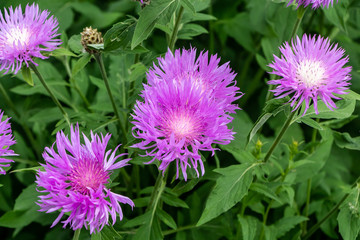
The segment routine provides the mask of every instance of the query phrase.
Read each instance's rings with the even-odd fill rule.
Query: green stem
[[[78,240],[80,235],[81,229],[80,227],[79,229],[75,230],[73,238],[73,240]]]
[[[30,68],[32,69],[37,76],[40,81],[41,82],[45,89],[49,94],[53,101],[57,106],[60,110],[63,115],[64,118],[70,127],[70,121],[68,115],[64,109],[61,104],[55,96],[52,91],[48,86],[44,79],[33,63],[29,63]]]
[[[165,188],[167,176],[167,171],[166,169],[163,177],[163,173],[159,171],[158,177],[157,177],[152,194],[147,209],[147,212],[149,209],[156,208],[158,201],[161,196],[162,193]]]
[[[182,231],[191,229],[198,228],[198,226],[194,225],[186,225],[188,226],[183,226],[176,228],[178,229],[173,229],[165,231],[163,233],[164,236],[176,233]]]
[[[298,8],[297,15],[297,21],[296,21],[294,26],[293,29],[291,36],[291,39],[290,40],[294,38],[296,35],[303,18],[306,11],[306,8],[305,8],[301,6]]]
[[[310,238],[314,232],[315,232],[319,229],[322,224],[323,223],[327,220],[338,210],[341,205],[347,198],[350,194],[350,191],[349,193],[345,194],[341,200],[329,211],[327,215],[322,218],[322,219],[313,226],[310,229],[302,239],[305,240]],[[358,179],[353,183],[352,188],[357,185],[357,184],[360,180],[360,177],[358,177]]]
[[[280,132],[274,141],[272,145],[269,150],[264,159],[264,163],[266,163],[268,161],[276,147],[280,142],[283,136],[290,125],[293,118],[297,111],[293,110],[284,124]]]
[[[173,31],[171,35],[170,41],[169,43],[169,47],[172,52],[174,51],[175,44],[177,39],[177,36],[181,20],[184,11],[184,7],[182,6],[181,6],[177,17],[176,20]]]
[[[121,131],[122,130],[125,141],[123,144],[126,144],[127,142],[127,137],[126,135],[127,133],[124,126],[122,122],[117,108],[112,94],[108,79],[103,61],[101,54],[102,53],[95,53],[94,56],[99,66],[101,73],[103,79],[109,96],[114,112],[118,120]]]

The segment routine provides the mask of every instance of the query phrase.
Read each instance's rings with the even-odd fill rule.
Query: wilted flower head
[[[98,52],[96,50],[90,49],[88,47],[89,44],[100,44],[104,42],[102,35],[103,34],[96,29],[96,28],[94,29],[93,30],[91,26],[89,27],[85,27],[81,33],[81,43],[87,52],[92,53]]]
[[[41,207],[40,211],[52,212],[60,210],[60,213],[54,222],[51,227],[57,224],[65,213],[69,213],[68,218],[63,222],[65,227],[70,223],[72,229],[75,230],[83,227],[90,228],[90,233],[101,230],[103,226],[109,224],[109,215],[111,215],[113,224],[116,222],[116,215],[118,212],[120,220],[124,217],[119,203],[128,204],[133,207],[134,203],[127,197],[111,192],[105,185],[109,183],[112,170],[126,166],[130,159],[126,159],[114,163],[120,157],[127,154],[121,154],[116,156],[117,147],[114,151],[110,150],[106,151],[106,147],[111,135],[109,134],[100,137],[96,134],[91,133],[91,141],[83,133],[84,144],[80,144],[80,136],[78,124],[74,130],[71,126],[71,133],[70,140],[62,131],[57,133],[56,137],[56,141],[51,148],[46,147],[43,156],[46,164],[42,164],[44,171],[38,171],[36,183],[40,187],[39,192],[47,193],[47,195],[41,195],[38,205]],[[57,153],[54,147],[55,144],[57,148]]]
[[[318,115],[317,101],[319,97],[331,111],[337,107],[332,99],[341,99],[333,94],[346,94],[345,90],[349,88],[351,77],[351,67],[343,67],[349,61],[348,56],[344,57],[345,51],[336,45],[331,44],[328,38],[324,39],[321,35],[317,37],[304,34],[302,38],[297,37],[296,40],[293,40],[291,46],[287,42],[279,48],[282,54],[281,58],[274,55],[274,61],[268,66],[274,69],[270,73],[278,75],[282,79],[268,81],[268,84],[277,85],[276,89],[272,90],[278,98],[282,98],[292,93],[293,95],[290,100],[292,106],[296,105],[294,111],[305,101],[305,106],[304,115],[307,110],[312,99],[315,111]]]
[[[8,118],[3,121],[2,122],[3,114],[3,113],[0,109],[0,174],[6,174],[6,171],[2,168],[5,167],[9,167],[11,162],[15,162],[14,161],[10,159],[4,158],[3,157],[13,156],[17,156],[17,154],[15,154],[13,150],[12,150],[8,148],[17,142],[13,139],[13,137],[10,123],[8,123],[8,122],[10,118]]]
[[[27,5],[25,9],[25,13],[22,12],[21,5],[14,9],[11,6],[8,10],[4,9],[4,14],[0,13],[0,70],[12,71],[16,74],[21,67],[23,62],[28,66],[29,62],[35,63],[33,60],[34,57],[44,59],[48,57],[41,55],[41,51],[45,51],[49,52],[55,50],[62,42],[58,39],[53,39],[61,34],[57,34],[58,21],[52,16],[48,19],[49,12],[45,10],[40,12],[38,5],[34,3],[32,6]]]
[[[158,66],[154,63],[153,68],[150,69],[147,75],[148,84],[153,85],[159,82],[166,81],[171,82],[174,80],[178,82],[188,79],[199,84],[202,90],[208,92],[215,101],[221,101],[226,112],[234,113],[238,106],[232,103],[243,95],[236,86],[234,79],[236,75],[229,66],[229,62],[219,66],[220,58],[217,58],[217,55],[211,55],[209,61],[208,52],[201,52],[197,59],[196,56],[196,49],[193,48],[189,50],[183,49],[181,53],[180,48],[176,50],[174,55],[169,49],[164,58],[158,58],[159,63]]]
[[[150,69],[148,76],[149,85],[145,85],[141,96],[144,101],[136,103],[133,116],[133,132],[135,137],[143,141],[132,146],[142,149],[146,149],[146,155],[154,158],[148,163],[152,163],[157,158],[160,162],[159,170],[165,171],[171,162],[176,162],[178,179],[180,169],[186,181],[187,175],[186,171],[188,167],[193,167],[199,177],[198,168],[199,164],[202,176],[205,170],[198,150],[210,151],[214,154],[215,149],[211,144],[228,144],[233,138],[234,132],[226,126],[234,119],[227,114],[232,112],[238,107],[230,102],[240,97],[236,95],[239,89],[233,85],[226,87],[230,84],[234,84],[232,75],[227,65],[218,67],[218,60],[212,57],[209,64],[206,57],[202,55],[195,62],[195,51],[183,51],[182,57],[177,50],[174,58],[169,52],[164,59],[159,59],[160,68],[154,65],[154,69]]]
[[[295,2],[298,4],[298,7],[303,6],[303,7],[307,7],[308,5],[312,4],[312,8],[315,9],[321,7],[325,7],[329,8],[330,4],[333,5],[334,0],[289,0],[288,6]],[[339,0],[335,1],[338,2],[338,1]]]

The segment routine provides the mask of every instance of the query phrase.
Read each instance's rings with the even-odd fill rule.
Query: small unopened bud
[[[98,52],[96,49],[91,49],[87,46],[90,44],[100,44],[104,42],[102,35],[102,33],[97,31],[97,29],[92,29],[92,27],[85,27],[81,33],[81,43],[86,51],[92,54]]]
[[[255,149],[252,152],[253,156],[254,156],[258,159],[260,159],[262,151],[261,151],[263,144],[261,141],[261,140],[258,139],[255,145]]]
[[[295,156],[299,151],[298,149],[299,145],[300,145],[298,141],[294,140],[293,140],[291,145],[290,146],[290,151],[293,156]]]

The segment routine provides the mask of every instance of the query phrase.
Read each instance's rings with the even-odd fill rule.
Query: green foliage
[[[359,175],[358,152],[360,148],[359,124],[360,78],[360,3],[356,0],[342,0],[327,8],[312,9],[308,7],[295,35],[308,33],[329,37],[331,41],[344,49],[353,70],[350,90],[335,101],[337,108],[330,110],[319,97],[317,115],[312,104],[304,115],[305,105],[300,106],[283,137],[278,143],[268,161],[263,161],[293,108],[288,104],[290,97],[275,99],[266,82],[274,79],[269,65],[280,52],[279,47],[291,39],[299,11],[295,3],[288,7],[286,0],[153,0],[142,6],[139,1],[124,0],[90,1],[60,0],[56,1],[38,0],[40,9],[48,9],[58,20],[62,46],[51,52],[41,52],[47,59],[33,58],[50,89],[63,106],[72,124],[78,123],[86,136],[92,132],[112,135],[107,148],[112,149],[121,144],[118,152],[129,154],[130,165],[120,171],[114,170],[108,187],[114,192],[131,198],[136,205],[133,209],[121,203],[124,217],[113,224],[111,218],[101,231],[90,235],[89,230],[82,229],[79,239],[104,240],[131,239],[135,240],[184,239],[208,240],[213,239],[267,240],[278,239],[358,239],[360,229],[359,184],[352,184]],[[188,171],[188,180],[175,178],[176,167],[174,162],[170,163],[167,172],[158,177],[158,160],[146,165],[152,158],[142,156],[146,153],[132,146],[140,141],[133,136],[133,109],[143,90],[149,68],[158,66],[157,58],[164,55],[172,40],[176,49],[195,47],[198,51],[208,51],[221,57],[220,65],[228,62],[235,74],[236,85],[246,94],[235,102],[242,109],[230,114],[233,119],[227,126],[234,131],[234,137],[229,144],[214,144],[215,152],[201,151],[205,174],[199,177],[193,169]],[[43,239],[47,240],[70,239],[75,232],[68,227],[63,229],[61,223],[49,228],[60,212],[42,213],[36,203],[41,192],[36,187],[36,172],[42,169],[44,147],[51,147],[59,130],[69,134],[69,127],[62,114],[35,74],[24,64],[16,76],[9,72],[0,78],[0,107],[10,119],[17,144],[12,147],[18,155],[0,178],[0,225],[1,239]],[[93,57],[82,48],[80,32],[89,25],[103,33],[103,43],[88,46],[101,52],[115,104],[124,128],[119,127],[100,69]],[[0,1],[0,8],[28,4],[25,0]]]

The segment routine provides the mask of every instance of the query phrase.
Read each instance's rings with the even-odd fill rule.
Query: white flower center
[[[28,29],[26,28],[21,28],[17,26],[12,28],[7,32],[6,36],[7,38],[7,43],[12,45],[15,43],[16,45],[21,44],[19,45],[24,45],[28,43],[31,35]]]
[[[170,126],[171,129],[175,135],[176,138],[181,139],[184,137],[188,137],[193,133],[194,129],[192,122],[189,116],[184,115],[180,115],[171,121]]]
[[[320,61],[304,60],[299,63],[299,64],[296,71],[296,78],[299,83],[303,83],[306,87],[307,88],[311,88],[319,86],[323,83],[326,77],[325,76],[325,69]]]

